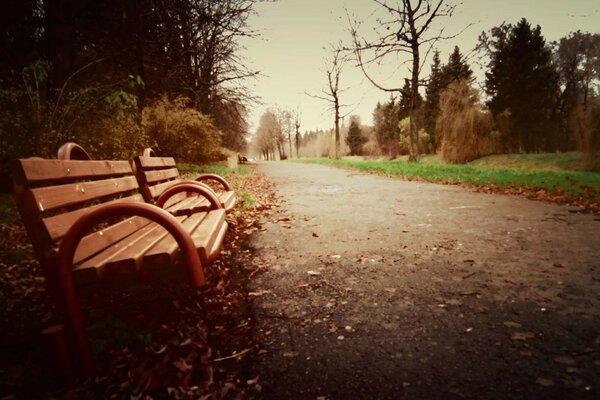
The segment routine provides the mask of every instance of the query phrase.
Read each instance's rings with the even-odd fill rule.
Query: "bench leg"
[[[52,358],[53,365],[56,369],[58,374],[64,383],[69,384],[77,383],[78,375],[76,368],[76,362],[73,357],[70,347],[67,340],[65,325],[63,324],[56,324],[45,329],[41,332],[44,343]]]

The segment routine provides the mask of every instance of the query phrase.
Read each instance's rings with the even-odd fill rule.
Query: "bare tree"
[[[292,113],[290,110],[283,108],[277,108],[277,117],[280,127],[281,127],[282,139],[284,142],[287,138],[289,150],[289,156],[291,159],[292,153],[292,139],[291,137],[293,129]],[[283,158],[288,158],[285,154],[285,149],[282,141]]]
[[[433,21],[439,17],[448,17],[452,15],[456,5],[446,4],[446,0],[404,0],[397,2],[389,2],[385,0],[374,0],[379,6],[380,16],[376,17],[376,25],[373,29],[375,37],[367,39],[360,34],[359,29],[363,22],[353,20],[348,13],[348,20],[353,46],[347,49],[352,51],[360,68],[367,79],[375,86],[381,90],[392,92],[400,92],[402,87],[388,88],[376,80],[368,70],[369,65],[379,66],[391,58],[408,53],[410,58],[405,61],[411,74],[410,85],[410,123],[409,135],[410,141],[409,160],[416,161],[419,155],[418,144],[418,131],[417,120],[419,97],[420,73],[428,54],[432,51],[433,46],[438,40],[450,38],[454,36],[444,36],[444,27],[433,31]],[[423,58],[422,47],[425,46],[425,55]]]
[[[334,112],[334,117],[335,135],[334,148],[332,154],[332,158],[339,158],[340,138],[340,119],[344,117],[340,113],[340,108],[344,106],[340,102],[340,95],[345,89],[340,88],[340,77],[345,62],[347,61],[341,48],[333,49],[333,57],[326,61],[327,65],[326,71],[327,81],[327,88],[322,91],[322,95],[311,95],[311,97],[317,98],[325,101],[330,104],[329,109]]]
[[[294,126],[295,124],[295,142],[296,154],[296,158],[300,158],[299,152],[300,144],[300,134],[301,118],[300,114],[298,110],[296,110],[295,117],[295,121]]]

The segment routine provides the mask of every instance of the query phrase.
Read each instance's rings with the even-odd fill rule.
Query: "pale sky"
[[[325,59],[331,55],[330,47],[340,42],[350,43],[345,10],[365,20],[378,5],[370,0],[280,0],[276,2],[261,2],[256,5],[257,14],[252,16],[249,21],[250,28],[259,32],[262,36],[242,42],[245,49],[243,53],[250,68],[260,70],[263,76],[250,83],[250,91],[261,98],[264,104],[253,107],[250,111],[250,132],[255,133],[261,115],[267,108],[277,106],[299,111],[301,115],[301,132],[319,129],[330,129],[333,125],[333,115],[325,101],[313,98],[307,94],[322,95],[321,91],[327,88]],[[470,53],[477,43],[479,34],[505,22],[515,24],[524,16],[533,26],[540,25],[543,35],[548,43],[577,30],[594,33],[600,32],[600,2],[596,0],[462,0],[451,19],[441,19],[447,26],[446,33],[457,33],[471,23],[472,25],[457,37],[438,44],[442,62],[446,63],[449,55],[456,44],[464,55]],[[372,125],[372,113],[377,101],[387,101],[390,95],[373,87],[363,76],[359,69],[347,64],[341,74],[341,87],[346,89],[341,95],[341,102],[348,105],[341,112],[360,115],[363,124]],[[390,86],[399,87],[410,74],[404,69],[398,69],[396,65],[386,65],[376,71],[389,82]],[[425,64],[423,76],[429,73],[430,59]],[[471,68],[481,77],[476,65],[471,64]],[[372,27],[375,22],[369,21],[363,26]]]

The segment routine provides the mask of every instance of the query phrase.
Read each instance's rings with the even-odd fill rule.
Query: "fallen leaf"
[[[504,321],[503,324],[504,325],[507,327],[514,328],[520,328],[522,325],[519,323],[511,321]]]
[[[535,381],[540,385],[546,387],[552,386],[554,385],[554,381],[550,379],[540,377]]]
[[[269,290],[261,290],[254,292],[250,292],[249,291],[248,296],[253,297],[257,297],[262,296],[267,294],[271,294],[273,293]]]
[[[183,372],[186,372],[192,369],[192,365],[187,364],[186,360],[180,359],[172,363],[178,369]]]
[[[308,270],[310,271],[307,271],[307,274],[311,276],[316,276],[321,275],[321,272],[316,271],[312,270]]]
[[[511,337],[512,340],[516,340],[525,341],[529,339],[533,339],[536,338],[536,334],[532,332],[515,332]]]
[[[554,358],[554,361],[558,363],[564,364],[571,365],[575,364],[575,360],[571,357],[567,356],[560,356],[562,357],[558,357]]]

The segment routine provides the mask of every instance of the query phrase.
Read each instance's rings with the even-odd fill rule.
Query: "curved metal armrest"
[[[143,151],[143,156],[146,157],[157,157],[157,155],[155,151],[151,148],[145,148]]]
[[[207,174],[202,174],[195,178],[195,181],[202,182],[200,181],[207,180],[213,180],[219,182],[223,187],[225,191],[229,191],[231,190],[231,186],[230,185],[224,178],[219,175],[215,174],[211,174],[205,173]]]
[[[87,339],[79,305],[77,298],[72,271],[73,267],[73,258],[77,247],[82,238],[92,227],[105,220],[112,217],[137,215],[149,219],[161,225],[172,235],[179,245],[185,261],[189,283],[193,286],[199,287],[204,285],[205,281],[200,258],[196,250],[193,240],[176,218],[164,210],[152,205],[143,203],[115,203],[102,206],[79,218],[69,229],[61,243],[58,253],[58,276],[59,294],[65,308],[67,321],[71,328],[77,350],[80,355],[85,374],[89,376],[93,373],[93,365],[91,348]]]
[[[91,160],[90,156],[83,147],[73,142],[67,142],[60,147],[57,152],[57,158],[60,160]]]
[[[181,181],[165,190],[158,198],[156,202],[157,206],[162,208],[170,197],[178,193],[185,192],[192,192],[200,194],[208,200],[211,205],[211,209],[216,209],[223,208],[223,206],[212,189],[201,183],[194,181]]]

